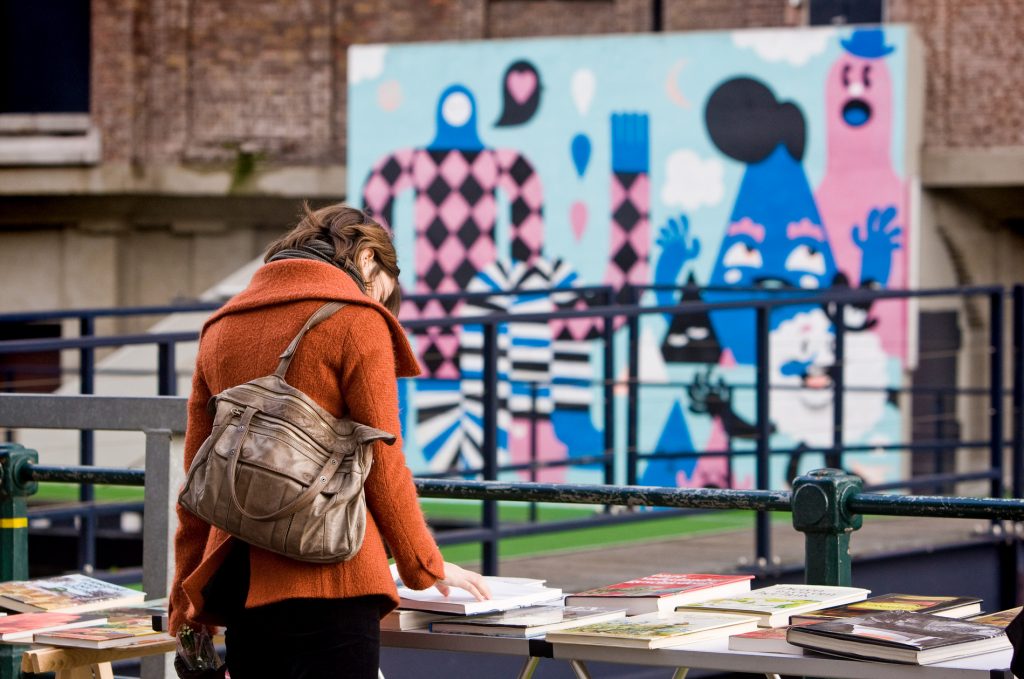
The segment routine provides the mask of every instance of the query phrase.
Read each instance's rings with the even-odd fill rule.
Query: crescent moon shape
[[[665,83],[665,87],[668,98],[676,105],[684,109],[688,109],[692,106],[679,88],[678,83],[678,77],[687,64],[687,60],[681,59],[673,64],[668,73]]]

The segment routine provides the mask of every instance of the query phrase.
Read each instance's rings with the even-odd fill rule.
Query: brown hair
[[[398,282],[400,270],[397,263],[397,256],[389,231],[367,213],[356,208],[340,203],[313,210],[304,202],[302,218],[292,230],[268,246],[264,261],[268,261],[278,252],[307,245],[315,239],[329,243],[334,247],[334,259],[342,268],[359,270],[356,263],[360,252],[368,248],[374,255],[375,268],[371,273],[370,283],[380,270],[393,278],[395,282],[393,292],[382,304],[397,317],[401,303],[401,291]]]

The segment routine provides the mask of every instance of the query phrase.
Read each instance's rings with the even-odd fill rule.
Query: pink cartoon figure
[[[416,238],[416,293],[452,293],[465,291],[473,277],[498,259],[494,230],[497,216],[496,191],[501,190],[507,198],[511,214],[510,254],[511,261],[531,264],[541,253],[544,229],[542,216],[543,192],[541,181],[530,161],[516,150],[486,148],[478,136],[476,103],[471,91],[462,85],[451,85],[440,96],[436,114],[436,135],[427,147],[396,151],[376,161],[363,187],[363,204],[369,211],[390,223],[395,197],[408,189],[415,192],[414,215]],[[451,328],[430,328],[417,336],[420,359],[427,376],[442,379],[458,379],[458,337]],[[403,318],[442,317],[458,312],[459,302],[432,300],[419,305],[407,304],[403,311]]]
[[[906,249],[903,244],[909,222],[907,185],[893,170],[891,155],[893,136],[893,95],[891,78],[886,59],[896,48],[885,43],[885,34],[881,28],[856,29],[842,44],[845,52],[830,69],[826,86],[827,162],[825,175],[816,192],[817,204],[831,244],[838,271],[852,288],[908,288]],[[878,302],[870,310],[870,318],[863,316],[854,325],[876,324],[886,355],[906,356],[906,302],[893,300]]]

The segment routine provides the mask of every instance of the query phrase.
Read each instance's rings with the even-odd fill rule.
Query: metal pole
[[[175,344],[172,342],[161,342],[157,344],[158,352],[158,395],[165,396],[176,395],[177,391]]]
[[[628,321],[628,349],[629,353],[628,368],[627,427],[627,460],[626,467],[627,485],[636,485],[638,476],[639,398],[639,315],[631,315]],[[627,283],[624,289],[627,298],[635,305],[639,304],[640,291]]]
[[[602,320],[603,348],[603,395],[604,399],[603,408],[604,429],[603,433],[604,455],[606,456],[604,468],[605,483],[611,485],[615,483],[615,386],[614,317],[606,317]],[[614,290],[610,288],[607,293],[606,303],[609,307],[614,304]]]
[[[79,519],[78,562],[79,569],[87,573],[92,571],[96,560],[96,516],[92,510],[92,504],[95,498],[93,484],[81,483],[79,490],[79,498],[84,507]],[[91,347],[84,347],[79,350],[80,356],[80,394],[93,394],[95,390],[95,349]],[[92,430],[80,430],[80,465],[94,465],[94,434]],[[80,319],[80,337],[92,337],[95,333],[95,317],[83,315]]]
[[[832,378],[833,382],[833,451],[826,461],[826,466],[838,469],[842,468],[842,459],[844,439],[843,429],[844,417],[844,407],[845,333],[844,320],[845,308],[842,302],[836,304],[836,310],[834,322],[835,334],[835,342],[834,361]]]
[[[756,414],[757,437],[756,488],[760,490],[768,490],[770,485],[770,436],[771,430],[769,404],[769,329],[769,309],[764,306],[757,306],[756,313]],[[756,518],[756,550],[757,562],[763,566],[771,564],[771,531],[770,518],[767,512],[758,510]]]
[[[793,482],[792,507],[792,517],[794,529],[805,533],[805,583],[817,585],[850,586],[852,582],[852,568],[849,546],[851,533],[861,527],[864,517],[849,512],[846,505],[849,498],[861,492],[864,483],[860,478],[836,469],[819,469],[799,477]]]
[[[483,473],[485,480],[496,480],[497,462],[497,417],[499,404],[498,385],[498,327],[496,323],[484,323],[483,328],[483,379],[482,388],[483,424],[482,439]],[[486,575],[498,575],[498,544],[497,540],[498,520],[498,509],[496,500],[484,500],[482,510],[482,523],[490,536],[482,542],[482,572]]]
[[[989,297],[990,327],[990,468],[1001,472],[990,481],[990,496],[996,498],[1003,497],[1004,485],[1003,442],[1003,372],[1004,368],[1003,347],[1003,328],[1004,316],[1002,291],[990,293]]]
[[[537,423],[538,415],[537,411],[538,389],[536,381],[530,381],[530,399],[531,403],[530,418],[530,462],[529,477],[531,482],[537,482],[538,442],[538,430]],[[529,521],[536,524],[537,518],[537,503],[531,502],[529,506]]]
[[[16,444],[0,444],[0,582],[29,579],[28,554],[28,526],[26,497],[37,492],[38,484],[32,481],[23,483],[19,480],[21,467],[38,462],[38,453]],[[21,656],[26,647],[20,646],[0,645],[0,679],[15,679],[20,676]]]
[[[1024,286],[1018,284],[1013,287],[1012,321],[1013,325],[1013,389],[1012,430],[1013,434],[1012,463],[1012,487],[1013,497],[1018,498],[1024,497]]]

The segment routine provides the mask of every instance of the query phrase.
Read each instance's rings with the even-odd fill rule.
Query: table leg
[[[592,678],[584,663],[576,659],[568,661],[577,679],[592,679]]]
[[[56,679],[114,679],[111,663],[107,662],[82,666],[56,671]]]
[[[531,679],[541,658],[533,657],[529,657],[517,675],[517,679]]]
[[[781,679],[781,678],[779,674],[771,673],[765,673],[765,675],[766,679]]]
[[[675,671],[671,679],[685,679],[686,675],[688,674],[689,668],[679,667]]]

